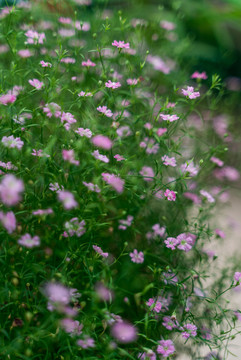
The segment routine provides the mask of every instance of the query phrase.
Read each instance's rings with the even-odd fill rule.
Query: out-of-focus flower
[[[36,90],[40,90],[44,87],[44,83],[40,81],[37,79],[32,79],[28,81],[30,85],[36,88]]]
[[[114,40],[114,43],[113,41],[112,46],[114,46],[121,49],[123,48],[128,49],[130,48],[130,44],[128,43],[123,42],[125,41],[118,41]]]
[[[111,331],[111,335],[115,338],[116,338],[118,342],[123,343],[129,343],[134,342],[137,338],[137,331],[135,327],[131,324],[125,321],[121,322],[117,322],[112,326]]]
[[[104,181],[105,181],[115,189],[118,193],[122,193],[124,189],[124,180],[123,180],[117,176],[113,174],[107,173],[103,173],[101,174]]]
[[[157,348],[157,353],[162,355],[164,358],[168,357],[173,354],[174,354],[175,350],[174,344],[173,344],[172,340],[162,340],[158,342],[159,344]]]
[[[112,148],[113,144],[113,143],[108,137],[101,135],[97,135],[93,137],[92,136],[91,142],[92,142],[94,146],[102,148],[106,150],[110,150]]]
[[[16,148],[20,150],[23,147],[24,143],[19,137],[15,138],[14,138],[12,134],[11,136],[4,136],[1,141],[5,147],[10,148]]]
[[[36,247],[40,245],[40,238],[37,236],[31,237],[31,235],[27,233],[28,234],[23,235],[18,241],[18,245],[19,244],[25,247],[30,248]]]
[[[10,235],[16,228],[16,218],[13,212],[12,211],[10,212],[5,213],[1,211],[0,212],[0,221]]]
[[[65,209],[69,210],[70,209],[75,208],[79,205],[78,204],[75,199],[73,194],[71,192],[63,190],[61,190],[57,192],[58,196],[58,200],[62,203]]]
[[[154,172],[152,168],[147,166],[144,166],[139,173],[143,176],[144,180],[148,182],[153,181],[154,176],[155,176]]]
[[[3,178],[0,184],[0,198],[3,203],[8,206],[10,206],[18,204],[21,199],[21,194],[24,190],[24,185],[22,180],[21,179],[17,179],[14,175],[8,174],[3,177]]]

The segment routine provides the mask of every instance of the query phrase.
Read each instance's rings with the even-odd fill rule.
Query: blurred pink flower
[[[24,190],[24,185],[22,180],[18,179],[13,175],[9,174],[8,174],[3,177],[3,178],[0,184],[0,196],[1,200],[5,205],[9,206],[16,205],[21,199],[21,194]]]
[[[118,41],[114,40],[114,43],[113,41],[112,46],[114,46],[118,48],[122,48],[121,49],[123,48],[128,49],[130,48],[129,43],[125,43],[124,41]]]
[[[37,89],[35,90],[41,90],[42,88],[43,86],[44,88],[44,83],[39,81],[38,79],[33,79],[28,81],[30,85],[31,85]]]
[[[40,238],[37,236],[31,237],[31,235],[27,233],[28,234],[23,235],[18,241],[18,245],[19,244],[28,248],[31,248],[36,247],[40,245]]]
[[[69,210],[70,209],[75,208],[79,205],[78,204],[75,199],[73,194],[71,192],[63,190],[61,190],[57,192],[58,196],[58,200],[61,201],[65,209]]]
[[[113,144],[113,142],[107,137],[103,135],[95,135],[91,140],[94,146],[102,148],[106,150],[110,150],[112,148]]]
[[[12,211],[10,212],[5,213],[1,211],[0,212],[0,222],[1,222],[3,227],[5,227],[5,228],[10,235],[16,228],[16,218],[13,212]]]
[[[118,193],[122,193],[124,189],[124,180],[123,180],[117,176],[113,174],[107,173],[102,173],[103,180],[105,181],[115,189]]]
[[[111,335],[115,338],[116,338],[118,342],[123,343],[129,343],[134,342],[137,338],[137,331],[135,327],[131,324],[125,321],[121,322],[117,322],[112,326],[111,331]]]

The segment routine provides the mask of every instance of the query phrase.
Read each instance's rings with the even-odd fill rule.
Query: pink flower
[[[206,72],[198,73],[200,72],[196,71],[192,74],[191,78],[194,79],[201,79],[206,80],[208,78],[206,74]]]
[[[181,329],[185,331],[182,333],[182,337],[186,339],[187,339],[191,336],[194,336],[194,338],[197,334],[197,327],[193,324],[189,324],[191,323],[184,325],[183,329]]]
[[[38,33],[37,31],[29,30],[25,33],[25,35],[27,38],[26,44],[43,44],[43,42],[45,39],[45,34],[43,33]]]
[[[19,244],[28,248],[31,248],[36,247],[40,245],[40,240],[38,236],[31,237],[31,235],[27,233],[28,234],[23,235],[18,241],[18,245]]]
[[[50,67],[51,69],[52,65],[52,64],[48,62],[46,62],[42,60],[41,59],[40,64],[42,67]]]
[[[75,236],[80,237],[86,232],[85,226],[86,224],[84,220],[83,219],[80,223],[77,217],[73,218],[69,221],[66,222],[64,226],[65,226],[66,231],[64,232],[63,236],[66,237],[70,236],[71,237],[75,235]]]
[[[175,67],[175,63],[171,60],[169,60],[165,61],[158,56],[153,56],[149,54],[147,57],[147,62],[149,62],[154,68],[154,69],[159,71],[165,74],[169,74],[174,67]]]
[[[63,190],[61,190],[57,192],[58,196],[58,200],[61,201],[65,209],[69,210],[70,209],[75,208],[79,205],[78,204],[74,198],[73,194],[71,192]]]
[[[111,110],[107,109],[107,106],[99,106],[97,109],[98,111],[102,113],[106,116],[108,117],[112,117],[113,113],[112,114]]]
[[[16,96],[12,94],[3,94],[5,95],[1,95],[0,98],[0,104],[5,105],[5,106],[10,103],[14,103],[16,100]]]
[[[75,30],[73,29],[68,29],[62,28],[58,30],[58,34],[62,37],[71,37],[75,35]]]
[[[120,82],[112,82],[111,80],[107,80],[109,81],[105,83],[105,86],[108,88],[116,89],[120,87],[121,87],[121,86]]]
[[[65,318],[61,320],[60,324],[62,328],[63,328],[65,332],[70,334],[73,335],[80,335],[82,332],[83,325],[79,323],[79,321],[68,318]]]
[[[16,205],[21,199],[21,194],[24,190],[24,185],[22,180],[18,179],[13,175],[9,174],[8,174],[3,177],[3,178],[0,184],[0,198],[3,203],[8,206]]]
[[[114,157],[118,162],[121,161],[126,160],[124,157],[118,154],[114,155]]]
[[[143,139],[145,140],[141,142],[140,145],[141,148],[145,148],[146,149],[146,153],[149,154],[156,154],[158,152],[159,148],[159,144],[155,142],[156,141],[152,138],[149,138],[147,137]]]
[[[45,105],[44,109],[43,107],[43,112],[46,113],[47,117],[51,118],[52,116],[56,116],[54,117],[59,118],[61,115],[61,107],[57,104],[52,102],[50,103]]]
[[[180,166],[180,168],[183,174],[187,174],[192,177],[196,176],[198,174],[199,168],[194,165],[193,161],[190,160]]]
[[[169,108],[174,108],[176,105],[176,103],[169,102],[166,107]]]
[[[162,120],[166,121],[173,122],[179,119],[179,118],[178,116],[174,114],[175,115],[164,114],[160,114],[160,116],[162,119]]]
[[[47,283],[44,288],[44,292],[45,296],[49,299],[50,302],[54,304],[65,305],[69,304],[69,303],[71,299],[71,294],[70,289],[59,283]]]
[[[84,136],[88,138],[91,138],[92,137],[92,133],[90,129],[86,128],[87,129],[81,128],[77,128],[79,129],[75,130],[75,134],[76,133],[82,137]]]
[[[100,255],[105,258],[107,258],[109,254],[107,253],[109,252],[104,253],[102,249],[98,246],[96,245],[94,245],[92,246],[95,251]]]
[[[121,49],[123,48],[128,49],[130,48],[129,43],[125,43],[124,41],[118,41],[114,40],[114,43],[113,41],[112,46],[114,46]]]
[[[138,252],[135,248],[133,252],[129,254],[131,258],[131,261],[135,263],[143,263],[144,261],[144,255],[142,251]]]
[[[125,182],[117,176],[113,174],[107,173],[102,173],[103,180],[105,181],[115,189],[118,193],[122,193],[124,189],[124,184]]]
[[[36,216],[41,216],[51,214],[53,213],[53,210],[50,208],[46,209],[41,209],[33,211],[32,214]]]
[[[173,343],[172,340],[162,340],[158,342],[160,343],[159,344],[157,348],[157,353],[162,355],[164,357],[168,357],[174,353],[175,352],[175,348]]]
[[[22,49],[18,51],[18,55],[22,58],[28,58],[34,55],[32,51],[28,49]]]
[[[95,347],[95,343],[93,338],[87,337],[83,338],[85,339],[81,339],[77,341],[77,345],[78,345],[84,349],[90,348],[94,348]]]
[[[144,166],[139,173],[144,177],[144,180],[150,182],[148,181],[153,181],[154,176],[155,176],[154,172],[152,168],[147,166]]]
[[[45,153],[44,154],[42,149],[38,149],[40,150],[33,149],[31,155],[39,157],[50,157],[50,155]]]
[[[152,298],[150,298],[146,303],[146,305],[150,307],[150,310],[152,310],[156,312],[157,313],[159,313],[161,311],[162,307],[162,306],[161,302],[157,301],[156,301]]]
[[[111,140],[107,137],[102,135],[95,135],[91,140],[94,146],[96,146],[102,148],[106,150],[110,150],[112,148],[113,144]]]
[[[183,192],[183,196],[186,198],[191,200],[191,202],[192,200],[194,204],[200,204],[201,202],[201,200],[199,196],[193,193],[189,192],[185,192],[184,194]]]
[[[98,185],[91,183],[82,182],[84,186],[85,186],[89,189],[88,190],[98,193],[102,192],[101,191],[99,187],[98,186]]]
[[[176,161],[175,157],[169,157],[166,155],[165,154],[162,158],[162,160],[164,165],[169,166],[176,167]]]
[[[171,318],[170,316],[166,316],[162,318],[164,319],[163,320],[162,324],[166,329],[171,331],[172,330],[178,327],[178,324],[176,320]]]
[[[176,199],[176,195],[174,191],[167,189],[166,190],[164,193],[164,196],[166,196],[167,200],[171,201],[175,201]]]
[[[166,247],[172,249],[170,250],[175,250],[177,245],[179,242],[176,238],[170,237],[168,237],[164,242],[166,245]]]
[[[194,92],[194,88],[189,86],[187,86],[187,89],[182,89],[182,94],[186,96],[190,99],[194,99],[198,97],[200,97],[200,93],[198,92]]]
[[[214,203],[215,201],[215,200],[211,194],[205,190],[200,190],[200,194],[210,203]]]
[[[79,165],[79,161],[74,159],[74,150],[62,150],[62,156],[65,161],[69,161],[68,162],[77,166]]]
[[[167,132],[167,128],[158,128],[156,131],[156,132],[158,136],[162,136],[163,134]]]
[[[138,354],[138,359],[143,360],[156,360],[156,355],[153,350],[147,349],[149,350],[145,350],[147,351],[143,353],[143,352]]]
[[[82,91],[79,93],[78,92],[78,96],[81,97],[91,97],[94,95],[90,92],[86,92]]]
[[[241,278],[241,272],[235,272],[234,277],[234,281],[239,282]]]
[[[219,237],[224,239],[226,236],[224,232],[223,231],[219,229],[215,229],[215,232]]]
[[[77,121],[71,113],[67,112],[68,113],[63,112],[61,116],[61,122],[64,123],[64,126],[67,131],[69,131],[72,124],[77,122]]]
[[[210,162],[211,160],[212,162],[220,167],[222,167],[224,164],[224,162],[218,158],[217,158],[213,156],[213,157],[210,158]]]
[[[139,80],[140,79],[133,78],[135,79],[130,79],[130,78],[126,80],[127,84],[131,86],[136,85],[138,84]]]
[[[121,137],[121,138],[130,136],[132,133],[132,132],[129,126],[127,125],[125,126],[119,127],[116,131],[117,135]]]
[[[190,251],[191,250],[194,243],[193,237],[188,234],[183,233],[177,236],[177,244],[178,244],[177,248],[186,252]]]
[[[72,23],[72,19],[70,18],[61,17],[57,20],[61,23],[64,24],[71,24]]]
[[[160,25],[163,29],[167,30],[171,31],[169,30],[174,30],[176,27],[177,26],[173,23],[166,20],[162,20],[160,23]]]
[[[23,147],[24,143],[19,137],[15,138],[14,138],[12,134],[11,136],[4,136],[1,141],[5,147],[10,148],[16,148],[20,150]]]
[[[97,65],[89,59],[87,61],[83,61],[82,64],[82,66],[87,67],[94,67]]]
[[[56,181],[54,184],[52,183],[49,184],[49,188],[51,191],[55,191],[58,192],[62,190],[64,190],[63,186],[59,185]]]
[[[92,153],[90,154],[93,155],[95,158],[96,159],[106,163],[109,163],[109,158],[107,156],[100,154],[98,150],[96,150]]]
[[[39,90],[43,88],[41,87],[44,87],[44,83],[39,81],[38,79],[33,79],[28,81],[30,85],[31,85],[37,89],[35,90]]]
[[[121,322],[115,322],[111,329],[111,335],[115,338],[116,338],[118,342],[123,343],[129,343],[134,342],[137,338],[137,331],[135,327],[129,323],[125,321]]]
[[[3,213],[1,210],[0,212],[0,220],[3,226],[7,231],[10,235],[16,228],[16,218],[13,212],[11,211],[12,212]]]
[[[60,61],[61,63],[72,64],[73,64],[77,61],[73,58],[69,57],[64,57],[66,58],[62,58]]]
[[[130,215],[128,215],[126,220],[122,219],[119,220],[119,224],[120,224],[118,227],[118,229],[122,230],[126,230],[128,226],[129,227],[130,227],[133,221],[134,217]]]
[[[222,180],[235,181],[239,180],[240,176],[238,170],[230,166],[226,166],[221,169],[215,169],[214,171],[214,175],[217,179]]]

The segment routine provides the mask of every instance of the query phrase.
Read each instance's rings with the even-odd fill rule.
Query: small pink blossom
[[[79,129],[75,130],[75,134],[76,133],[82,137],[84,136],[88,138],[91,138],[92,137],[92,133],[90,129],[86,128],[87,129],[81,128],[77,128]]]
[[[139,173],[143,176],[144,180],[148,182],[153,181],[154,176],[155,176],[154,172],[152,168],[147,166],[144,166]]]
[[[165,316],[163,319],[162,325],[168,330],[170,330],[170,331],[178,327],[178,324],[176,320],[171,318],[170,316]]]
[[[118,229],[122,230],[126,230],[128,226],[129,227],[130,227],[133,221],[134,217],[130,215],[128,215],[126,220],[122,219],[119,220],[119,224]]]
[[[31,237],[31,235],[27,233],[28,234],[23,235],[18,241],[18,245],[19,244],[28,248],[31,248],[36,247],[40,245],[40,238],[37,236]]]
[[[118,342],[123,343],[129,343],[134,342],[137,338],[137,331],[135,327],[131,324],[125,321],[121,322],[115,322],[111,329],[111,335],[115,338],[116,338]]]
[[[18,55],[22,58],[28,58],[34,55],[32,51],[28,49],[22,49],[18,51]]]
[[[46,113],[47,117],[51,118],[52,116],[56,116],[54,117],[59,118],[61,115],[61,107],[57,104],[53,102],[50,103],[45,105],[43,109],[43,112]]]
[[[189,324],[191,323],[184,325],[182,331],[183,329],[182,336],[183,338],[187,339],[191,336],[194,336],[194,338],[197,334],[197,327],[193,324]]]
[[[194,165],[193,161],[190,160],[180,166],[180,168],[183,174],[189,174],[187,175],[193,177],[197,175],[199,171],[199,167]]]
[[[157,135],[160,136],[161,136],[167,132],[167,128],[158,128],[156,131]]]
[[[73,237],[74,235],[78,237],[81,237],[86,231],[85,226],[86,224],[84,220],[83,220],[80,222],[77,217],[73,218],[69,221],[65,222],[65,224],[64,225],[66,230],[63,235],[65,237]]]
[[[166,107],[167,108],[174,108],[176,105],[176,103],[169,102]]]
[[[154,300],[156,299],[150,298],[149,299],[146,303],[146,305],[150,307],[150,310],[153,310],[154,312],[159,313],[161,311],[162,307],[162,306],[161,302],[157,301]]]
[[[83,349],[94,348],[95,346],[95,342],[93,338],[89,337],[84,337],[86,338],[77,340],[77,345],[83,348]]]
[[[62,328],[63,328],[65,332],[71,334],[72,336],[75,335],[80,335],[82,332],[83,325],[79,323],[79,321],[68,318],[65,318],[60,321],[60,324]]]
[[[171,22],[166,20],[162,20],[160,23],[160,25],[163,29],[167,30],[171,31],[169,30],[173,30],[177,27],[176,26],[175,24]]]
[[[108,88],[116,89],[120,87],[121,87],[121,86],[120,82],[112,82],[111,80],[107,80],[109,81],[105,83],[105,86]]]
[[[106,116],[108,117],[112,117],[113,113],[112,114],[111,110],[107,109],[107,106],[99,106],[97,109],[98,111],[102,113]]]
[[[131,258],[131,261],[135,263],[143,263],[144,261],[144,255],[142,251],[138,252],[135,248],[133,252],[129,254]]]
[[[194,204],[200,204],[201,202],[201,201],[200,197],[196,194],[190,192],[186,192],[182,194],[184,195],[183,196],[188,199],[192,201],[193,201]]]
[[[77,121],[71,113],[67,112],[68,113],[63,112],[61,116],[61,122],[63,123],[66,130],[69,131],[72,124],[77,122]]]
[[[132,133],[132,132],[129,126],[127,124],[126,126],[122,126],[117,129],[116,132],[118,136],[122,138],[127,137],[133,134]]]
[[[174,114],[175,115],[164,114],[160,114],[160,116],[162,119],[162,120],[166,121],[173,122],[179,119],[179,118],[178,116]]]
[[[217,158],[213,156],[213,157],[210,158],[210,159],[212,162],[220,167],[222,167],[224,164],[224,162],[218,158]]]
[[[31,155],[38,157],[48,157],[49,159],[50,155],[45,153],[44,153],[42,149],[36,150],[37,149],[32,149],[32,151]]]
[[[25,35],[27,38],[26,44],[43,44],[43,42],[45,39],[45,34],[43,33],[38,33],[37,31],[29,30],[25,33]]]
[[[14,138],[12,134],[11,136],[4,136],[1,141],[5,147],[10,148],[17,148],[19,150],[23,147],[24,143],[19,137],[15,138]]]
[[[221,230],[217,228],[216,230],[215,228],[215,234],[216,232],[217,236],[223,239],[226,237],[226,234]]]
[[[30,85],[36,88],[36,90],[40,90],[44,87],[44,83],[40,81],[37,79],[33,79],[28,81]]]
[[[129,43],[125,43],[124,41],[118,41],[114,40],[114,43],[113,41],[112,46],[114,46],[118,48],[123,49],[121,48],[129,49],[130,47]]]
[[[215,201],[215,200],[211,194],[205,190],[200,190],[200,194],[210,203],[214,203]]]
[[[87,92],[81,91],[82,92],[78,93],[78,96],[81,97],[93,97],[93,94],[91,92]]]
[[[152,138],[150,138],[146,137],[140,144],[140,147],[145,149],[147,154],[156,154],[159,150],[159,144],[155,142],[156,141]]]
[[[113,144],[113,142],[107,137],[103,135],[95,135],[91,140],[94,146],[102,148],[106,150],[110,150],[112,148]]]
[[[99,193],[101,192],[100,187],[99,189],[98,185],[91,183],[87,183],[83,181],[83,183],[82,181],[83,185],[87,187],[88,189],[89,190],[94,192]]]
[[[194,239],[190,234],[183,233],[177,236],[177,248],[180,250],[185,250],[183,251],[187,252],[191,250],[195,240]]]
[[[131,86],[137,85],[139,81],[139,79],[133,78],[135,79],[130,79],[130,78],[126,80],[127,84]]]
[[[159,344],[157,348],[157,353],[162,355],[164,358],[168,357],[173,354],[174,354],[175,350],[174,344],[173,344],[172,340],[162,340],[158,342]]]
[[[189,86],[187,86],[187,89],[182,89],[182,93],[183,95],[188,97],[190,99],[194,99],[198,97],[200,97],[200,92],[195,92],[193,87]]]
[[[192,74],[191,78],[194,79],[201,79],[206,80],[208,78],[206,72],[198,73],[200,72],[196,71]]]
[[[21,194],[24,190],[24,185],[22,180],[21,179],[17,179],[14,175],[8,174],[3,177],[1,182],[0,185],[0,198],[3,203],[8,206],[12,206],[18,204],[21,199]]]
[[[240,282],[241,276],[241,272],[235,272],[234,277],[234,281],[239,282]]]
[[[63,58],[59,61],[62,63],[69,64],[73,64],[77,61],[73,58],[69,57],[64,57],[66,58]]]
[[[95,245],[92,246],[95,251],[100,255],[105,258],[107,258],[109,254],[107,253],[109,252],[103,252],[103,251],[99,246]]]
[[[52,65],[52,64],[48,62],[46,62],[42,60],[41,59],[40,64],[42,67],[50,67],[51,69]]]
[[[10,212],[5,213],[1,211],[0,212],[0,221],[2,224],[2,225],[7,231],[10,235],[16,228],[16,218],[13,212],[12,211]]]
[[[176,195],[174,191],[167,189],[166,190],[164,193],[164,195],[167,199],[167,200],[171,201],[175,201],[176,199]]]
[[[113,174],[107,173],[103,173],[101,174],[104,181],[105,181],[115,189],[118,193],[122,193],[124,189],[124,183],[126,182],[117,176]]]
[[[118,154],[114,155],[114,157],[118,162],[121,161],[126,160],[124,157]]]
[[[52,183],[49,184],[49,189],[52,191],[58,192],[65,189],[64,188],[64,187],[60,185],[56,182],[54,184]]]
[[[165,241],[164,239],[164,243],[166,244],[166,247],[172,249],[170,250],[175,250],[177,245],[179,242],[176,238],[172,237],[168,237]]]
[[[107,156],[100,154],[98,150],[96,150],[92,153],[90,154],[95,157],[95,159],[99,160],[106,163],[109,163],[109,158]]]
[[[70,209],[75,208],[79,205],[78,204],[75,199],[73,194],[71,192],[63,190],[61,190],[57,192],[58,196],[58,200],[62,203],[65,209],[69,210]]]
[[[162,158],[163,164],[167,166],[176,167],[176,161],[175,157],[169,157],[166,155],[165,154]]]
[[[17,99],[15,95],[11,94],[3,94],[5,95],[1,95],[0,98],[0,104],[7,106],[5,105],[13,103],[17,100],[15,99]]]
[[[94,67],[97,65],[89,59],[86,61],[82,61],[82,66],[87,67]]]
[[[75,153],[74,155],[74,150],[70,149],[72,150],[64,150],[66,149],[62,150],[62,156],[65,161],[69,161],[68,162],[77,166],[79,165],[79,161],[74,159]]]
[[[33,211],[32,214],[36,216],[41,216],[48,215],[53,213],[53,210],[50,208],[46,209],[41,209]]]

